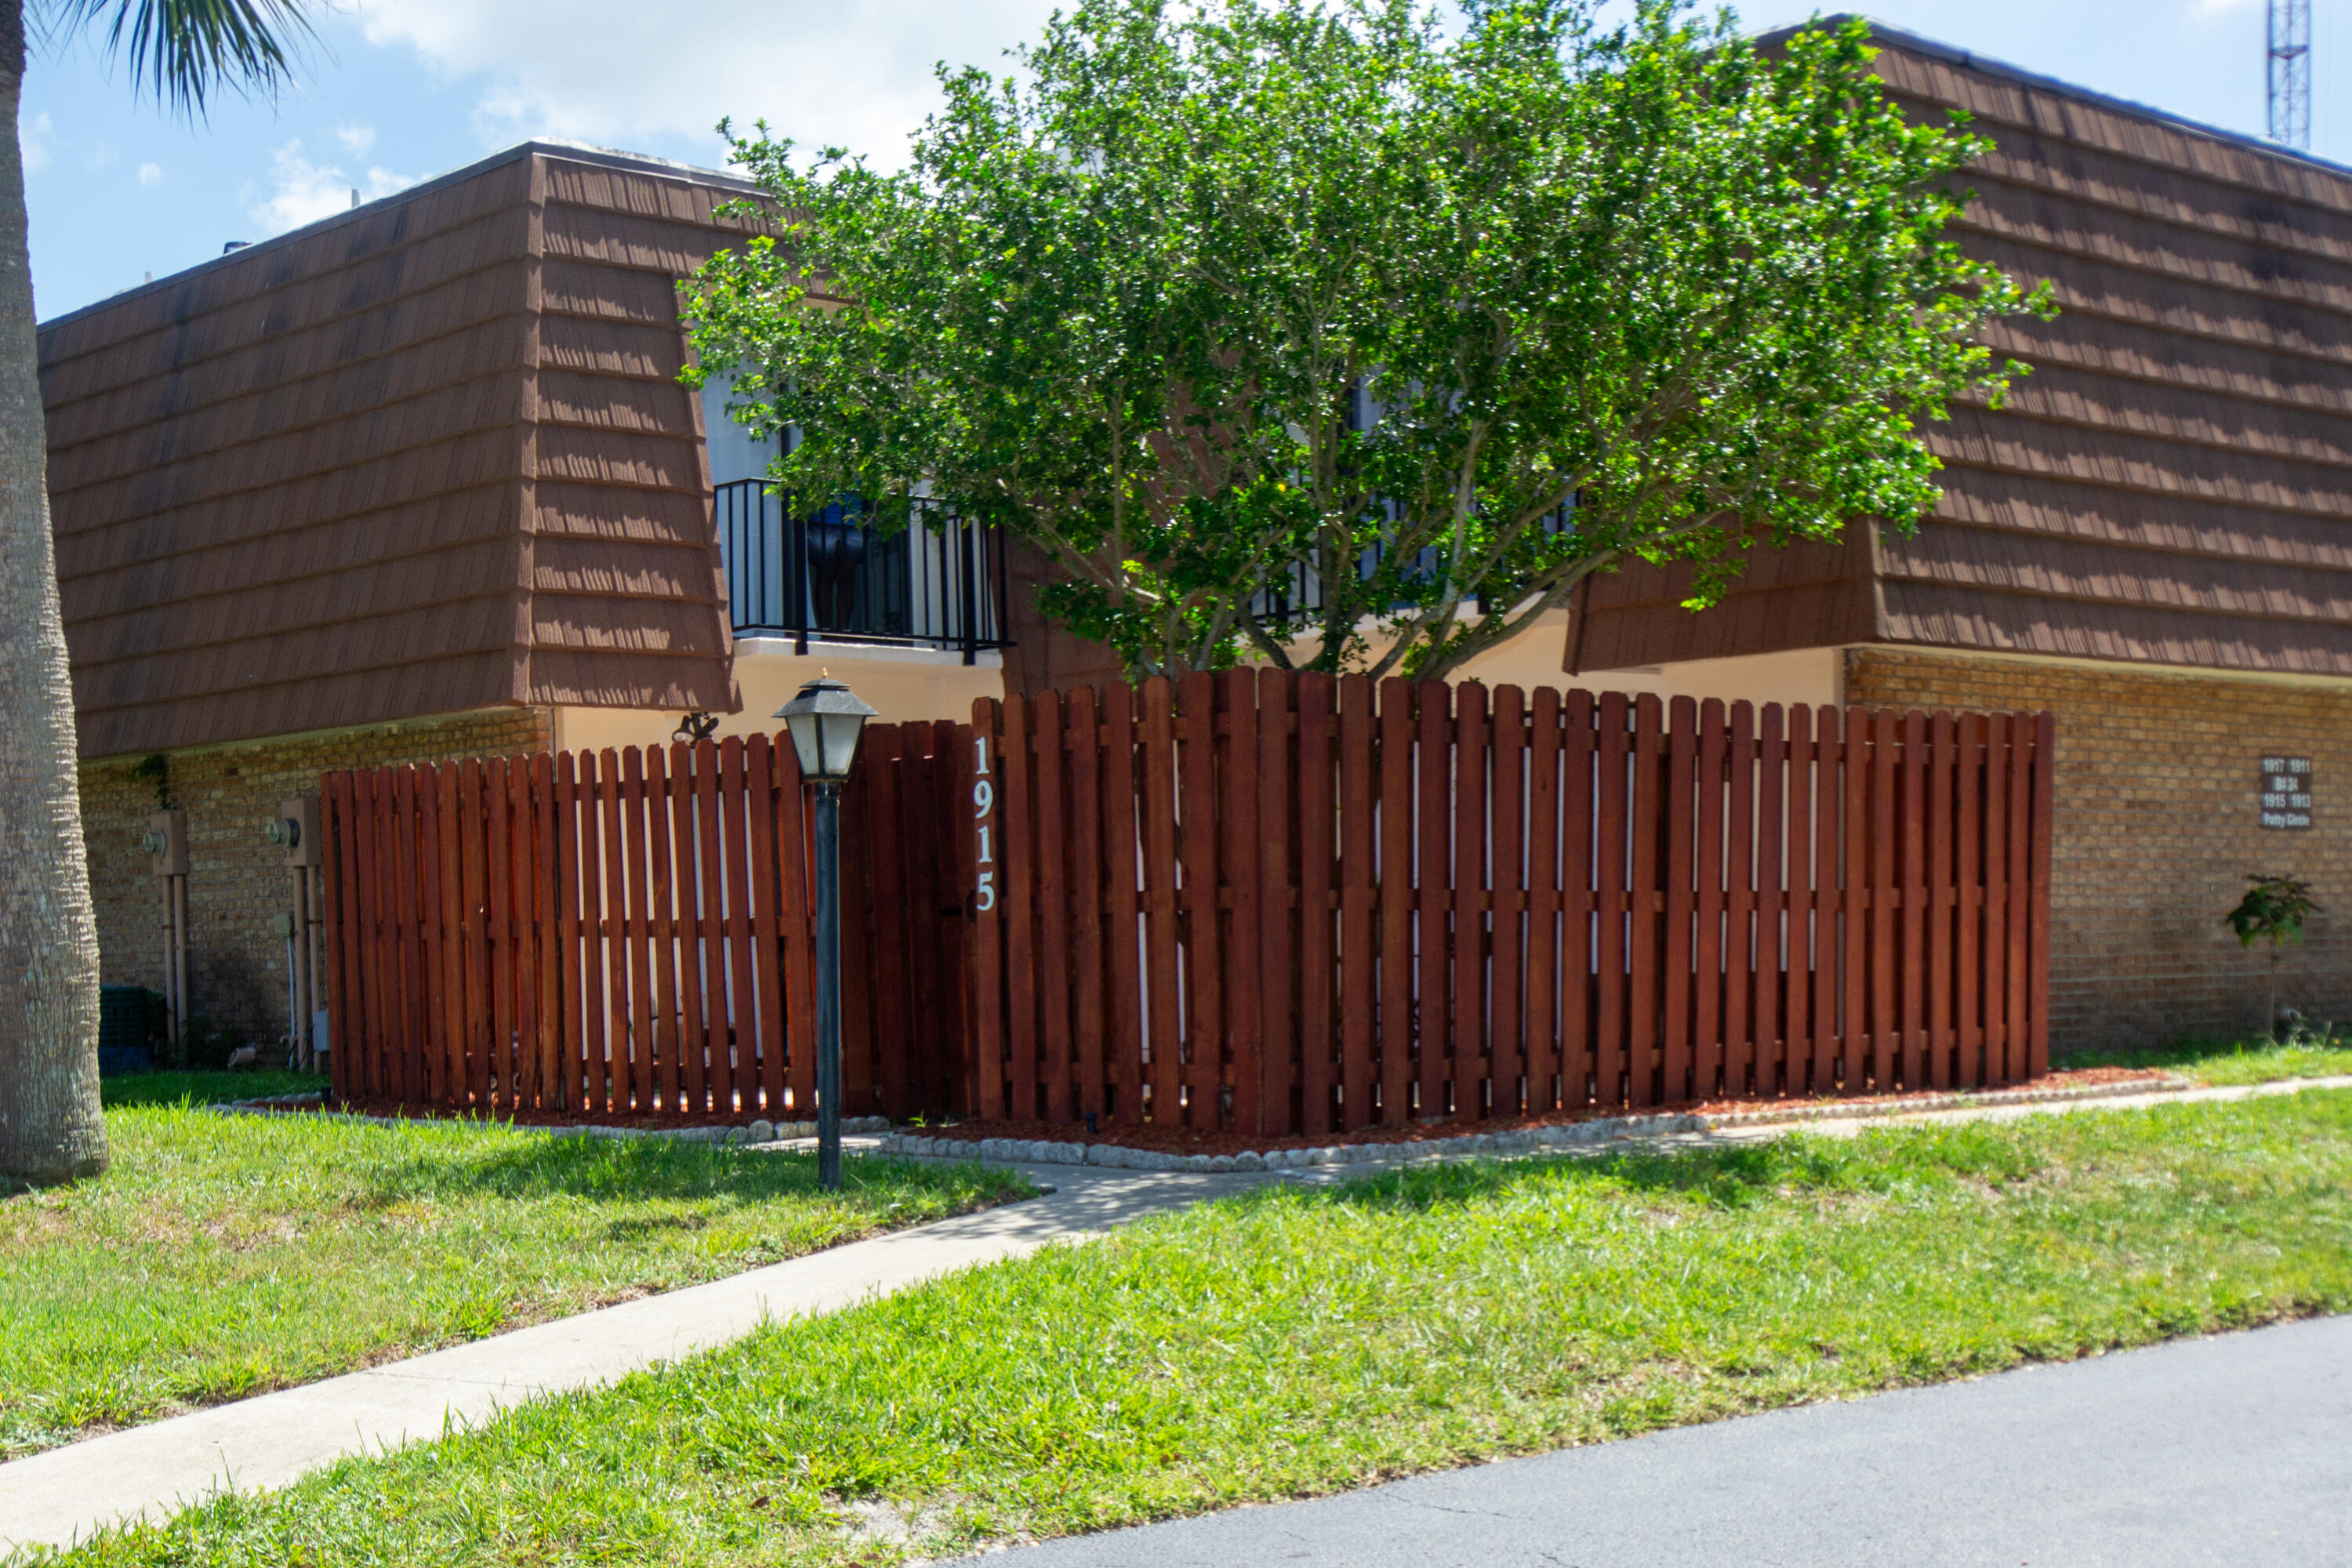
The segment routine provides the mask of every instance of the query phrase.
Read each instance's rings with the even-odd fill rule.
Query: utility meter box
[[[160,877],[187,876],[189,869],[185,811],[181,808],[152,814],[142,843],[151,858],[151,873]]]
[[[265,830],[265,839],[285,850],[285,863],[290,867],[318,867],[324,864],[320,826],[320,798],[315,793],[282,799],[277,816]]]

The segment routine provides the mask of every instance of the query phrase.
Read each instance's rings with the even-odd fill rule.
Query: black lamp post
[[[817,1080],[820,1185],[826,1191],[838,1190],[841,1184],[841,1089],[838,802],[840,790],[851,773],[865,723],[877,713],[845,685],[822,673],[778,711],[791,736],[804,781],[815,788],[815,983],[817,996]]]

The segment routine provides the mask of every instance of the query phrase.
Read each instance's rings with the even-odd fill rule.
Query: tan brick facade
[[[2302,876],[2329,911],[2314,921],[2305,948],[2286,950],[2279,996],[2312,1016],[2352,1025],[2352,682],[2310,682],[1864,647],[1846,652],[1846,700],[1861,706],[2056,711],[2059,739],[2053,873],[2053,1050],[2155,1043],[2189,1035],[2245,1036],[2260,1029],[2266,984],[2264,952],[2244,952],[2221,921],[2253,871]],[[2283,753],[2313,758],[2316,781],[2315,826],[2306,831],[2263,829],[2257,819],[2261,757]]]
[[[187,751],[169,756],[170,789],[188,818],[190,1010],[269,1041],[286,1028],[286,955],[273,922],[293,901],[283,853],[260,837],[281,799],[313,790],[322,771],[543,751],[551,743],[548,711],[518,708],[383,724]],[[84,763],[80,770],[81,803],[97,914],[103,983],[159,986],[163,947],[159,888],[140,839],[156,805],[152,783],[132,776],[141,759],[125,757]]]

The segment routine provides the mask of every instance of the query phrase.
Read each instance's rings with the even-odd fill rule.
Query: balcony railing
[[[1274,583],[1252,597],[1251,613],[1264,625],[1305,626],[1322,615],[1327,600],[1322,576],[1312,567],[1300,562],[1286,568]],[[1573,530],[1574,499],[1544,517],[1538,525],[1544,532],[1556,535]],[[1391,551],[1385,542],[1365,550],[1356,561],[1359,577],[1370,578]],[[1429,578],[1441,572],[1441,555],[1437,549],[1424,546],[1410,575]],[[1490,613],[1489,598],[1481,592],[1476,600],[1479,615]]]
[[[734,629],[738,636],[791,636],[803,654],[812,640],[920,647],[961,653],[969,665],[980,651],[1005,647],[1005,556],[1000,531],[933,511],[906,529],[887,533],[868,521],[868,509],[852,500],[803,512],[772,491],[765,480],[751,479],[719,485],[714,495]]]

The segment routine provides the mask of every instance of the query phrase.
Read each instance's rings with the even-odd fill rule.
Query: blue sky
[[[559,136],[709,164],[721,158],[715,121],[762,117],[802,142],[845,143],[887,160],[932,102],[932,61],[992,64],[1042,25],[1050,0],[343,0],[322,16],[301,88],[272,105],[222,101],[208,122],[191,129],[134,96],[98,47],[86,42],[32,65],[19,129],[26,154],[36,299],[44,319],[218,255],[226,240],[258,240],[343,207],[450,169],[531,134]],[[1880,0],[1869,12],[1885,22],[1976,52],[2227,128],[2263,131],[2263,0]],[[2313,151],[2352,163],[2352,0],[2315,0]],[[1741,15],[1756,29],[1802,19],[1803,7],[1758,5]]]

